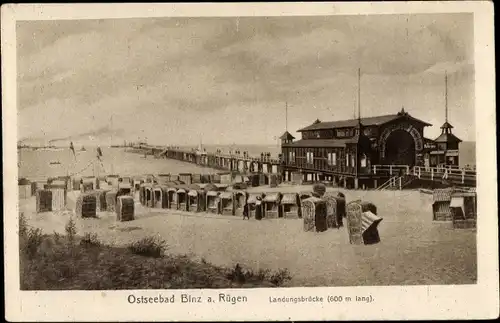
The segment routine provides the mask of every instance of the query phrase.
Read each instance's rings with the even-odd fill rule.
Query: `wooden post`
[[[392,177],[393,172],[392,171],[392,165],[388,166],[390,167],[390,174]]]
[[[465,177],[465,171],[466,170],[462,169],[462,185],[464,183]]]
[[[399,177],[399,190],[402,190],[402,177]]]
[[[374,165],[373,168],[374,174],[378,173],[377,172],[377,165]]]
[[[419,166],[418,171],[418,177],[420,180],[421,176],[421,169]]]
[[[431,168],[431,180],[433,180],[434,174],[434,168]]]

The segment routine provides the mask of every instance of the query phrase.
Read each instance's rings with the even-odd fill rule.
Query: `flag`
[[[72,151],[75,158],[76,160],[76,153],[74,147],[73,142],[70,142],[70,150]]]
[[[97,158],[101,163],[102,165],[102,162],[101,157],[103,156],[101,148],[98,146],[97,149]]]
[[[101,157],[103,156],[101,148],[98,145],[97,150],[97,158],[99,161],[102,167],[104,168],[104,166],[102,162]]]

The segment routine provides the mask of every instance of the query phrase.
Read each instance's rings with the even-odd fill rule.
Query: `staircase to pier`
[[[376,189],[378,190],[401,190],[409,185],[415,180],[415,176],[406,175],[402,175],[404,176],[395,176],[391,177],[385,182]]]

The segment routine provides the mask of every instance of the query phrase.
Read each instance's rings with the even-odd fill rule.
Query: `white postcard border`
[[[479,1],[461,2],[334,3],[184,4],[102,4],[12,5],[2,6],[2,75],[4,186],[4,235],[6,319],[16,321],[135,321],[158,320],[167,321],[250,320],[329,320],[428,319],[469,319],[498,317],[499,304],[496,152],[493,3]],[[475,88],[476,130],[478,213],[477,246],[478,262],[478,281],[477,285],[446,286],[337,287],[174,291],[170,290],[116,291],[20,292],[19,287],[19,275],[17,191],[17,146],[16,74],[15,22],[20,20],[84,19],[181,16],[256,16],[433,13],[449,13],[454,12],[474,12],[475,60]],[[205,297],[217,297],[221,293],[247,297],[248,302],[233,305],[220,303],[128,304],[127,297],[132,294],[140,296],[175,295],[179,298],[182,293]],[[310,296],[325,297],[324,303],[290,304],[274,304],[269,302],[269,296],[278,297]],[[371,295],[375,300],[370,303],[328,303],[328,296],[354,297]]]

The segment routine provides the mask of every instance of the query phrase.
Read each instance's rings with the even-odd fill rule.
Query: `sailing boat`
[[[86,152],[87,151],[83,145],[82,144],[82,148],[79,150],[82,152]]]

